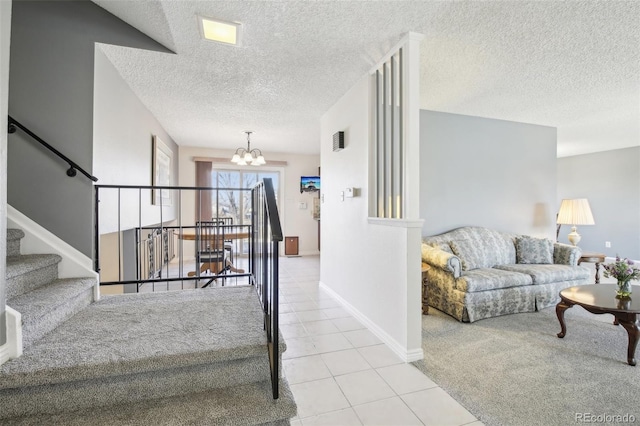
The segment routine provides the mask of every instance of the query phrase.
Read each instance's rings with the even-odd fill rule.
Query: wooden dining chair
[[[224,236],[225,232],[225,228],[220,221],[201,221],[196,223],[196,263],[200,266],[196,268],[199,276],[204,272],[207,272],[214,276],[202,287],[207,287],[228,269],[225,259],[225,240]],[[224,278],[222,284],[224,287]]]
[[[213,218],[212,221],[216,221],[223,225],[225,233],[230,233],[233,229],[233,217],[221,217],[219,218]],[[233,241],[230,239],[224,239],[224,250],[229,253],[229,258],[232,264],[234,260],[233,245]]]

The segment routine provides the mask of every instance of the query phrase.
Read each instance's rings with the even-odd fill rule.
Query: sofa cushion
[[[491,268],[481,268],[465,272],[460,278],[456,279],[456,289],[465,292],[475,292],[520,286],[531,285],[533,280],[530,275],[521,273]]]
[[[516,249],[516,260],[518,264],[553,264],[553,243],[551,240],[542,238],[535,238],[527,236],[518,236],[515,243]]]
[[[497,265],[495,269],[520,273],[529,275],[532,279],[534,285],[551,283],[563,281],[586,280],[589,278],[589,271],[586,267],[551,264],[552,265],[542,264],[512,264],[508,265]]]

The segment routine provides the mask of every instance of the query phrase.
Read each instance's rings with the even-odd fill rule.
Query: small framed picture
[[[153,135],[153,142],[152,177],[152,186],[171,186],[171,178],[173,155],[169,147],[156,135]],[[171,205],[171,191],[168,189],[154,189],[152,192],[152,203],[155,205]]]

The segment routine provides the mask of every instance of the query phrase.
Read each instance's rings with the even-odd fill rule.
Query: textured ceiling
[[[640,145],[640,1],[493,1],[489,2],[437,1],[130,1],[93,0],[97,4],[178,53],[173,55],[112,46],[100,46],[127,82],[179,145],[234,148],[245,142],[244,130],[254,130],[253,145],[269,152],[319,153],[320,117],[409,30],[426,35],[421,48],[421,107],[425,109],[546,125],[558,127],[558,154],[562,156]],[[234,47],[201,40],[196,15],[241,22],[244,26],[243,47]]]

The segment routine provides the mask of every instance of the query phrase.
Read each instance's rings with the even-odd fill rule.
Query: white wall
[[[558,209],[562,198],[587,198],[593,214],[595,225],[589,226],[578,226],[578,232],[582,237],[579,245],[583,250],[603,253],[611,257],[620,256],[640,260],[640,147],[635,147],[561,158],[557,160],[558,178]],[[562,225],[559,241],[566,242],[571,227],[567,225]],[[611,243],[610,249],[605,246],[606,240]]]
[[[6,131],[1,131],[0,134],[0,346],[4,345],[6,341],[6,319],[5,315],[6,275],[6,231],[7,205],[7,135]],[[9,72],[10,52],[11,18],[11,2],[0,1],[0,129],[7,129]]]
[[[499,230],[555,239],[556,191],[556,129],[551,127],[430,111],[421,111],[421,142],[420,157],[421,161],[420,194],[421,215],[425,220],[422,235],[433,235],[466,225],[484,226]]]
[[[320,155],[309,155],[274,153],[264,152],[267,165],[258,167],[244,166],[248,171],[281,171],[281,183],[279,199],[285,201],[278,206],[283,230],[285,236],[299,236],[299,255],[318,255],[318,223],[312,216],[313,197],[317,197],[317,193],[300,193],[300,177],[306,175],[317,175],[320,162]],[[233,151],[194,147],[180,147],[180,168],[179,181],[181,186],[195,186],[195,157],[216,158],[231,158]],[[192,194],[186,193],[182,203],[182,211],[183,223],[188,220],[192,222],[195,214],[195,200]],[[236,169],[240,166],[229,163],[214,163],[213,168],[225,168]],[[286,161],[287,165],[283,167],[276,167],[269,165],[269,161]],[[299,209],[299,202],[304,202],[308,205],[306,209]],[[238,137],[238,147],[243,144],[242,138]],[[284,253],[284,246],[279,249]],[[185,251],[189,250],[186,245]]]
[[[350,312],[363,322],[404,360],[409,361],[422,358],[420,318],[420,231],[420,221],[378,220],[367,218],[370,192],[368,186],[369,177],[368,166],[370,133],[369,106],[369,75],[363,78],[322,117],[321,126],[322,192],[324,199],[322,206],[322,230],[321,285],[340,300]],[[332,152],[332,135],[338,131],[345,131],[345,148],[338,152]],[[360,196],[341,200],[340,193],[347,187],[360,188]]]
[[[130,185],[152,185],[152,137],[157,134],[173,153],[172,185],[178,185],[179,155],[177,145],[133,92],[97,45],[95,50],[93,148],[93,173],[101,179],[97,184]],[[100,213],[100,232],[104,234],[118,230],[117,197],[116,190],[101,190]],[[120,229],[130,229],[139,225],[138,207],[140,198],[137,190],[121,191],[121,204]],[[149,191],[142,191],[142,226],[160,223],[160,208],[151,204],[151,195]],[[164,207],[162,213],[162,221],[166,222],[175,219],[177,210],[176,202],[170,207]]]

